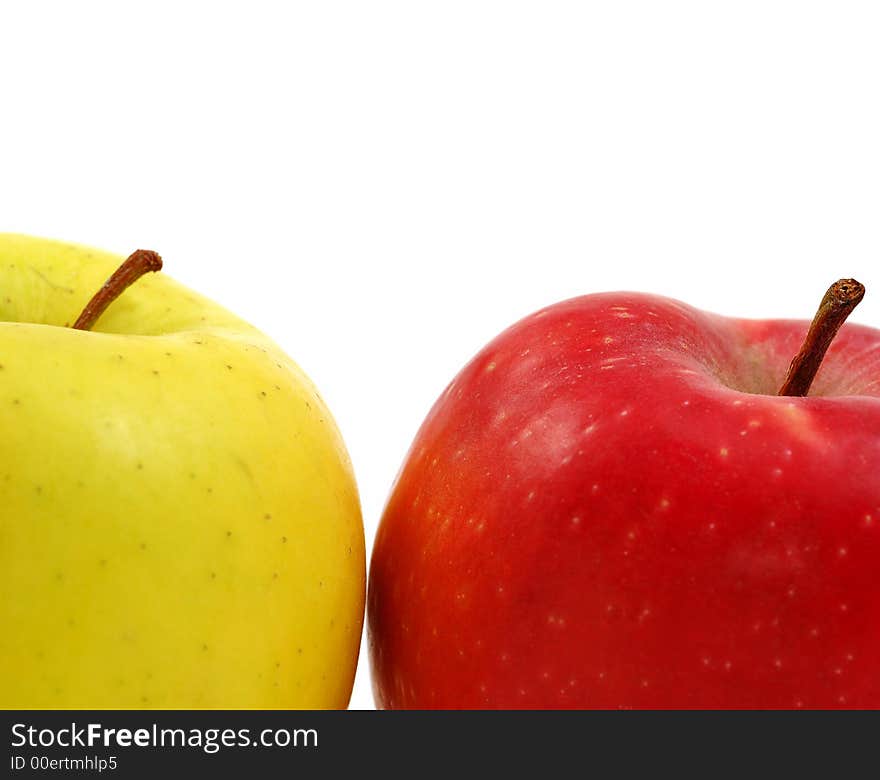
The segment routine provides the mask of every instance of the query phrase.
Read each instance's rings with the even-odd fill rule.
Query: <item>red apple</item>
[[[377,703],[388,708],[880,708],[880,331],[852,324],[841,328],[807,397],[776,395],[808,327],[801,321],[756,321],[719,317],[655,295],[616,293],[578,297],[531,314],[493,340],[457,376],[435,404],[411,447],[384,512],[373,552],[369,597],[370,651]],[[814,373],[833,328],[819,315],[805,348]]]

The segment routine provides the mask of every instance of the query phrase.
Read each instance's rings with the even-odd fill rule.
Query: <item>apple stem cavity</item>
[[[800,350],[791,363],[786,378],[778,394],[782,396],[806,396],[818,371],[827,350],[842,325],[853,310],[864,297],[865,289],[863,285],[854,279],[840,279],[829,287],[823,298],[815,315]]]
[[[162,260],[159,254],[151,250],[138,249],[130,255],[110,277],[87,304],[72,327],[73,329],[90,330],[95,323],[109,306],[132,284],[147,273],[160,271],[162,267]]]

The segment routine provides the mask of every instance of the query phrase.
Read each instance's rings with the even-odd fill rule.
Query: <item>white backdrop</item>
[[[390,483],[422,418],[447,381],[484,342],[519,317],[549,302],[587,292],[623,288],[659,292],[723,314],[810,317],[829,282],[851,274],[868,285],[868,295],[852,320],[880,326],[880,6],[872,2],[673,2],[456,2],[248,2],[54,3],[5,1],[0,12],[0,229],[64,238],[126,253],[137,247],[157,248],[166,260],[166,272],[226,305],[272,335],[316,380],[347,440],[359,480],[369,548]],[[366,658],[362,654],[352,707],[372,707]]]

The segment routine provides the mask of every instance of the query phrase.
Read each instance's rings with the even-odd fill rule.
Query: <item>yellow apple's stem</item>
[[[159,271],[162,267],[162,259],[155,251],[138,249],[129,256],[111,276],[87,304],[72,327],[81,330],[90,330],[95,323],[108,307],[132,284],[146,273]]]
[[[786,378],[778,394],[782,396],[806,396],[829,346],[846,319],[862,299],[865,292],[864,286],[854,279],[841,279],[831,285],[822,300],[799,352],[791,362]]]

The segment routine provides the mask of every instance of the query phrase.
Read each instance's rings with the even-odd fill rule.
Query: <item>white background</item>
[[[272,335],[317,381],[347,440],[359,479],[369,548],[388,489],[413,435],[435,397],[471,355],[502,328],[544,304],[581,293],[622,288],[664,293],[706,309],[734,315],[809,317],[830,281],[851,274],[868,285],[868,295],[853,320],[880,325],[880,5],[870,2],[549,2],[289,2],[13,3],[0,5],[0,229],[64,238],[126,253],[137,247],[156,248],[166,259],[166,272],[226,305]],[[366,658],[362,655],[352,707],[372,707]]]

